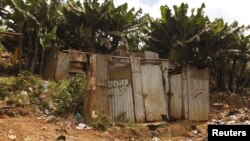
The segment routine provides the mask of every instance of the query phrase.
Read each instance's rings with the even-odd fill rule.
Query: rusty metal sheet
[[[144,64],[146,65],[142,65],[141,68],[142,74],[141,72],[142,78],[142,82],[143,94],[145,98],[145,104],[146,120],[149,121],[157,121],[162,120],[162,115],[166,115],[166,99],[164,95],[163,82],[163,78],[161,69],[160,65]]]
[[[182,115],[183,98],[182,89],[182,85],[181,74],[179,73],[180,74],[170,75],[170,88],[171,92],[170,103],[170,117],[172,117],[176,119],[181,119]]]
[[[108,83],[109,93],[108,91],[109,98],[109,102],[110,114],[113,119],[122,120],[129,120],[130,122],[134,122],[135,120],[134,111],[134,107],[132,89],[131,73],[130,66],[113,66],[109,67],[108,68]]]
[[[107,55],[96,55],[95,69],[96,73],[96,104],[95,106],[97,111],[100,113],[107,115],[109,115],[109,111],[108,96],[108,81],[107,64]]]
[[[144,122],[146,118],[145,115],[144,99],[143,95],[142,86],[141,69],[141,61],[139,57],[131,57],[131,68],[132,76],[133,88],[134,104],[136,122]]]
[[[57,64],[55,74],[55,80],[61,80],[67,78],[68,75],[67,71],[69,64],[69,55],[67,53],[59,52],[57,58]]]
[[[198,69],[195,67],[190,66],[187,68],[187,72],[188,90],[188,95],[189,115],[189,120],[196,121],[204,121],[208,120],[209,116],[209,78],[208,69]]]
[[[166,118],[170,119],[169,118],[169,109],[170,111],[169,106],[169,100],[168,93],[170,89],[169,88],[170,84],[169,86],[169,79],[168,70],[170,66],[170,63],[167,61],[163,61],[161,66],[162,70],[162,72],[164,80],[164,84],[163,86],[164,90],[164,94],[166,98],[166,111],[167,109],[166,114]]]

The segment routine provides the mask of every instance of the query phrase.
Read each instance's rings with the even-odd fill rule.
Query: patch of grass
[[[94,119],[91,119],[87,120],[87,124],[94,128],[95,128],[101,131],[104,131],[113,126],[113,124],[111,120],[106,116],[102,115],[98,115],[98,117]]]

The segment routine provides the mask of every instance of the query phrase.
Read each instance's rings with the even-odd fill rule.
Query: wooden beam
[[[0,34],[10,35],[19,36],[23,36],[23,34],[22,33],[10,32],[6,32],[0,31]]]

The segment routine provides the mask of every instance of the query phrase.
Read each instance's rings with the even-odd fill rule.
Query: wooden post
[[[87,92],[85,93],[84,102],[84,112],[86,116],[86,117],[90,118],[92,114],[92,111],[95,111],[96,104],[95,106],[96,101],[94,100],[96,100],[95,95],[96,97],[96,56],[95,54],[91,54],[90,57],[90,63],[88,73],[88,81]]]
[[[135,116],[136,122],[144,122],[145,120],[145,112],[144,99],[142,91],[142,86],[141,81],[142,83],[141,76],[141,67],[140,58],[138,57],[132,57],[132,56],[130,57],[131,63],[132,81],[133,90],[134,102],[134,106]]]

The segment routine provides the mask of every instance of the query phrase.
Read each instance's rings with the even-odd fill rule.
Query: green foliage
[[[173,62],[177,62],[182,64],[191,63],[196,63],[205,60],[207,56],[201,56],[197,54],[202,51],[203,45],[199,44],[201,39],[200,37],[206,30],[209,26],[210,22],[207,16],[205,16],[203,11],[205,6],[203,3],[200,8],[192,9],[191,15],[188,15],[188,5],[183,3],[179,6],[175,5],[173,6],[174,12],[167,6],[161,6],[161,12],[162,16],[161,19],[156,20],[151,22],[151,27],[146,33],[150,36],[149,40],[146,42],[150,48],[148,49],[159,53],[161,57],[168,58]]]
[[[15,81],[15,77],[0,77],[0,99],[2,99],[7,95],[8,95],[13,92]]]
[[[69,114],[69,111],[74,112],[75,108],[78,106],[82,106],[83,104],[84,99],[84,95],[86,88],[87,80],[85,75],[76,75],[76,76],[68,80],[64,80],[59,82],[54,89],[52,87],[52,91],[58,92],[57,93],[55,96],[55,112],[59,114]],[[81,109],[83,109],[82,107]]]
[[[42,80],[39,76],[33,75],[29,72],[21,72],[17,77],[3,78],[0,79],[0,97],[5,99],[6,103],[11,103],[17,106],[23,106],[27,105],[32,106],[39,106],[43,112],[45,108],[51,112],[49,113],[58,114],[62,114],[67,115],[72,114],[75,112],[82,112],[82,108],[84,99],[84,95],[86,88],[87,80],[85,75],[77,75],[67,80],[63,80],[58,82],[54,82]]]
[[[93,119],[91,119],[88,121],[87,122],[90,126],[99,130],[104,131],[113,126],[113,124],[111,120],[106,116],[102,115],[98,115],[98,117]]]
[[[62,20],[62,24],[58,24],[57,36],[66,43],[67,47],[84,50],[85,51],[105,53],[113,52],[115,50],[122,44],[128,43],[127,39],[132,36],[126,36],[140,30],[140,27],[144,26],[145,22],[143,22],[143,16],[141,16],[142,10],[135,11],[134,8],[128,9],[127,3],[125,3],[116,7],[113,2],[113,0],[108,0],[101,3],[97,1],[91,0],[84,1],[83,3],[77,2],[72,1],[74,0],[68,0],[67,4],[63,10],[64,17]]]

